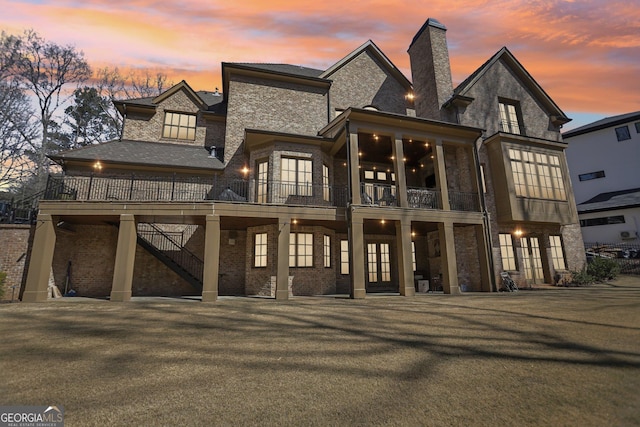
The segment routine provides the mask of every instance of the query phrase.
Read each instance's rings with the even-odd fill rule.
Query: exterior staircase
[[[139,223],[137,231],[137,243],[186,281],[198,291],[202,291],[202,282],[204,261],[190,251],[184,246],[182,237],[184,233],[166,231],[156,224],[148,223]]]

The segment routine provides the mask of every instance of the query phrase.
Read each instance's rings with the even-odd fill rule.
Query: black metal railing
[[[137,232],[139,237],[169,258],[201,283],[202,283],[204,261],[187,249],[179,239],[182,239],[182,232],[175,232],[163,230],[155,224],[147,223],[140,223]]]
[[[0,223],[29,224],[34,223],[36,219],[39,201],[43,198],[45,191],[41,191],[25,197],[19,198],[15,198],[9,202],[8,201],[0,202]]]
[[[449,201],[451,210],[460,211],[477,212],[481,212],[480,205],[479,195],[476,193],[449,191]]]
[[[592,243],[584,242],[586,257],[589,262],[596,258],[605,258],[614,260],[620,267],[622,274],[633,274],[640,275],[640,241],[636,239],[632,242],[608,243]]]
[[[407,190],[407,196],[409,207],[424,209],[442,209],[440,191],[425,188],[409,187]]]
[[[396,189],[395,185],[388,184],[368,183],[361,183],[361,203],[365,205],[386,206],[394,207],[399,205],[396,195]]]
[[[347,198],[347,186],[332,186],[274,181],[263,182],[254,180],[232,179],[222,177],[204,178],[198,177],[190,178],[172,177],[124,176],[50,176],[44,198],[46,200],[69,200],[86,201],[91,200],[114,201],[202,201],[207,200],[248,203],[265,203],[312,206],[346,206]]]

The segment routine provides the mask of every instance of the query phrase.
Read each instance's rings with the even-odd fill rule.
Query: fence
[[[585,242],[585,250],[588,262],[598,257],[606,258],[614,260],[620,265],[621,273],[626,274],[640,274],[640,242],[626,243],[599,243],[601,242],[591,243]]]

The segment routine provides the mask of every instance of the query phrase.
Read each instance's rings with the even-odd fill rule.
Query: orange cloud
[[[154,0],[131,0],[125,3],[102,0],[86,0],[80,3],[75,0],[0,0],[0,9],[12,11],[0,17],[0,27],[12,32],[33,27],[49,40],[77,45],[92,64],[163,70],[174,81],[187,80],[195,90],[220,87],[220,62],[283,62],[324,69],[371,38],[410,79],[409,59],[406,51],[413,36],[428,17],[435,17],[447,26],[454,85],[464,79],[505,44],[565,111],[617,114],[640,109],[638,76],[640,71],[640,9],[632,2],[621,0],[533,0],[507,1],[472,0],[458,3],[447,0],[434,0],[422,7],[415,2],[382,0],[305,2],[286,0],[238,0],[233,2],[209,0],[187,0],[180,2],[158,2]]]

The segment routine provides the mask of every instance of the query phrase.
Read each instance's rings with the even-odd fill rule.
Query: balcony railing
[[[453,191],[449,191],[449,201],[451,210],[460,211],[477,212],[481,211],[479,195],[475,193],[459,192]]]
[[[423,188],[410,187],[407,191],[407,195],[409,207],[424,209],[442,209],[440,191]]]
[[[270,181],[264,182],[253,180],[231,179],[221,177],[205,178],[196,178],[132,176],[50,176],[43,200],[68,200],[87,201],[91,200],[112,201],[196,201],[214,200],[229,202],[254,203],[264,203],[313,206],[346,206],[347,198],[347,190],[345,186],[331,186]]]
[[[520,135],[526,135],[525,128],[525,127],[517,122],[513,122],[507,121],[502,120],[501,122],[500,120],[500,129],[502,132]]]

